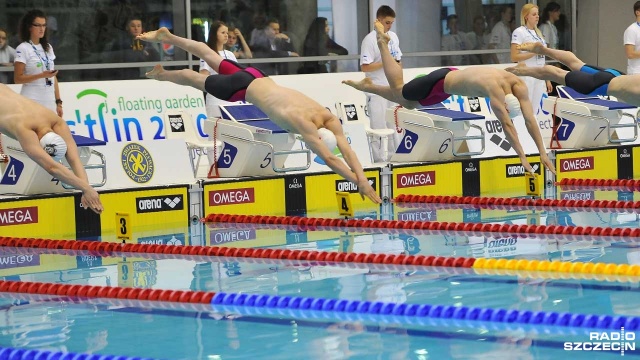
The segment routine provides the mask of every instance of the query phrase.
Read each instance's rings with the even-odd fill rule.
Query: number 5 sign
[[[528,195],[539,197],[540,195],[540,189],[538,180],[538,176],[529,172],[525,172],[526,187],[526,191],[527,195]]]

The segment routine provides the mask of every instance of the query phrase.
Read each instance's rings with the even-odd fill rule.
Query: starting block
[[[395,153],[391,158],[391,162],[440,161],[483,154],[485,149],[485,134],[483,128],[468,122],[475,120],[483,120],[484,116],[465,112],[449,110],[442,104],[411,110],[400,108],[388,108],[386,114],[386,121],[403,129],[402,139]],[[470,151],[468,142],[474,140],[480,141],[480,150]],[[470,134],[472,128],[477,130],[478,134]]]
[[[230,105],[220,105],[222,119],[209,119],[204,122],[204,129],[211,139],[222,143],[222,147],[216,161],[211,167],[208,177],[232,177],[273,175],[278,173],[307,170],[311,163],[311,150],[292,150],[296,143],[296,137],[274,124],[258,107],[252,104],[232,104]],[[297,167],[284,167],[288,155],[306,153],[306,165]]]
[[[589,148],[635,141],[638,135],[638,128],[635,118],[630,114],[623,112],[623,110],[634,109],[635,106],[620,102],[595,97],[591,97],[578,93],[574,90],[565,86],[558,86],[559,97],[550,97],[543,99],[543,109],[561,120],[554,124],[550,147],[568,149]],[[633,137],[621,137],[619,129],[633,129]],[[630,122],[620,123],[625,116],[629,117]]]
[[[36,163],[23,151],[19,142],[0,133],[1,153],[7,156],[8,162],[0,163],[0,194],[7,194],[28,195],[50,193],[60,193],[74,188],[54,178]],[[92,187],[101,187],[105,185],[107,180],[106,165],[106,157],[91,147],[105,145],[107,142],[77,135],[72,135],[77,145],[81,163],[87,171],[92,170],[101,171],[101,181],[91,184]],[[64,158],[61,164],[71,168]],[[97,158],[97,162],[92,162],[93,157]]]
[[[342,121],[343,125],[361,124],[364,128],[367,138],[370,145],[374,137],[380,137],[382,149],[382,157],[387,160],[389,151],[388,147],[389,139],[392,139],[395,134],[395,130],[387,128],[383,129],[371,129],[369,118],[366,114],[362,106],[352,103],[348,103],[336,102],[335,105],[338,117]],[[369,158],[373,163],[373,158],[371,152],[369,154]]]

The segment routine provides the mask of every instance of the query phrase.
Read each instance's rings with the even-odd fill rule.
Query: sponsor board
[[[136,239],[136,234],[146,231],[157,230],[158,223],[164,226],[178,225],[183,226],[189,225],[189,211],[184,202],[188,202],[188,186],[176,186],[176,187],[153,189],[132,189],[125,191],[102,193],[101,199],[106,210],[100,217],[102,235],[113,234],[123,226],[118,221],[116,213],[127,214],[127,221],[131,227],[127,229],[132,239]],[[113,213],[110,217],[107,211]]]
[[[150,236],[138,237],[137,242],[138,244],[157,245],[165,245],[182,246],[187,245],[185,233],[174,233],[172,234],[166,234]]]
[[[341,176],[333,173],[328,174],[308,174],[305,179],[306,186],[307,212],[320,211],[335,211],[337,215],[336,202],[336,191],[343,191],[353,193],[358,193],[357,185],[344,180]],[[363,199],[359,196],[350,196],[351,204],[355,213],[358,209],[371,208],[374,204],[367,198]],[[378,188],[379,180],[379,171],[365,171],[365,175],[378,194],[380,193]]]
[[[76,238],[75,217],[75,211],[88,211],[79,207],[76,209],[74,203],[74,197],[72,196],[65,196],[27,200],[12,200],[0,202],[0,233],[4,236],[32,238],[36,237],[49,238]]]
[[[618,162],[618,154],[616,149],[598,149],[600,150],[581,151],[566,153],[556,153],[556,160],[557,182],[565,178],[570,178],[583,179],[587,178],[604,179],[612,179],[617,178],[618,172],[617,166]]]
[[[401,167],[394,167],[392,171],[393,197],[403,194],[412,195],[435,194],[458,195],[462,195],[462,167],[460,162],[451,163],[435,164]]]
[[[526,195],[526,184],[524,167],[517,158],[510,157],[508,158],[501,158],[481,160],[480,185],[480,195],[485,196],[495,196],[495,194],[499,194],[503,196],[519,196]],[[542,174],[542,168],[539,157],[530,156],[526,158],[537,174]],[[536,179],[538,184],[538,188],[543,188],[544,182],[544,176],[537,176]]]
[[[285,214],[285,181],[281,178],[272,178],[268,179],[217,183],[208,183],[204,185],[204,215],[214,213],[260,215],[281,215]]]
[[[640,161],[636,160],[633,164],[633,178],[635,179],[639,179],[640,177]],[[640,146],[634,146],[632,150],[632,158],[635,159],[640,159]]]

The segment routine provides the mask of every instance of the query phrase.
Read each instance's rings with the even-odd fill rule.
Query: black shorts
[[[267,76],[263,72],[256,68],[250,67],[245,67],[233,61],[224,59],[219,66],[219,74],[208,76],[205,82],[205,91],[215,97],[219,99],[232,102],[245,100],[246,90],[253,80]]]
[[[419,103],[424,106],[433,105],[441,102],[447,99],[451,95],[444,92],[444,80],[447,74],[451,71],[458,70],[454,68],[441,68],[426,75],[420,76],[415,78],[403,86],[402,93],[403,97],[407,100],[420,102]]]
[[[598,71],[594,73],[589,73],[581,71],[569,71],[565,77],[565,84],[569,87],[585,95],[600,95],[607,96],[608,85],[611,80],[617,76],[612,73],[607,71]]]

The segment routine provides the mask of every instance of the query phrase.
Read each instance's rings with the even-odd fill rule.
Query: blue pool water
[[[521,326],[487,322],[472,323],[454,320],[414,321],[392,316],[363,317],[357,320],[334,313],[300,315],[256,309],[251,311],[214,306],[197,310],[165,309],[146,305],[126,306],[107,300],[61,301],[57,299],[28,300],[0,293],[0,346],[171,359],[495,359],[620,358],[620,351],[566,351],[564,343],[587,342],[590,338],[589,330],[557,326]],[[640,316],[639,279],[603,278],[552,279],[503,273],[488,275],[469,269],[456,269],[362,265],[358,266],[274,260],[255,262],[244,259],[212,258],[206,261],[158,256],[153,259],[93,256],[85,254],[56,255],[44,254],[35,249],[19,259],[14,255],[0,253],[0,279],[74,284],[293,296],[414,304],[426,304],[623,316]],[[270,229],[258,227],[237,228],[200,223],[187,229],[156,229],[135,237],[162,243],[175,238],[174,244],[281,248],[364,253],[412,254],[465,257],[544,259],[548,260],[640,264],[640,245],[629,240],[584,237],[573,240],[512,236],[470,236],[462,234],[412,235],[381,230],[305,231]],[[639,227],[636,214],[577,211],[497,210],[456,209],[425,205],[418,207],[396,207],[390,217],[403,220],[431,220],[525,224],[533,220],[539,223],[584,226]],[[629,341],[624,356],[638,356],[640,351],[630,350],[635,341]],[[359,215],[378,217],[376,209]],[[102,241],[118,241],[106,236]]]

